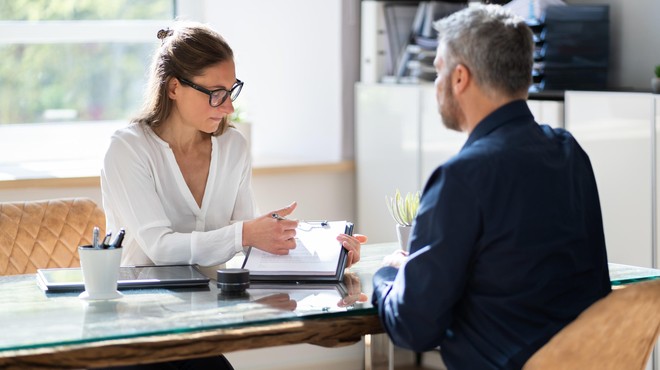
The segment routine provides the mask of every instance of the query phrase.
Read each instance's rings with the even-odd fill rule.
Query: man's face
[[[438,47],[434,64],[437,74],[435,82],[436,98],[439,112],[444,125],[449,129],[457,131],[461,131],[460,122],[460,118],[463,117],[463,112],[454,96],[451,84],[451,71],[448,70],[441,55],[443,55],[442,44]]]

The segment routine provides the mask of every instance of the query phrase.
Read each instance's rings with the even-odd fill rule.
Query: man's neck
[[[499,108],[513,101],[526,98],[522,96],[511,96],[504,94],[486,94],[481,90],[477,90],[470,96],[466,96],[464,100],[459,102],[465,114],[465,121],[461,128],[469,135],[482,120]]]

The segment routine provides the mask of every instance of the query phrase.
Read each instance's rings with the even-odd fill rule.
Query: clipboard
[[[250,271],[250,281],[284,282],[292,283],[301,282],[331,282],[336,283],[342,281],[347,261],[347,251],[336,239],[337,235],[344,233],[352,236],[354,224],[347,221],[301,221],[296,231],[296,248],[290,251],[289,255],[274,255],[256,248],[250,247],[241,267]]]

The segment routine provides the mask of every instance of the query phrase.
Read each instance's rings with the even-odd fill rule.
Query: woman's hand
[[[341,234],[336,238],[348,252],[347,261],[346,267],[349,267],[356,263],[360,260],[360,252],[361,244],[366,242],[368,238],[364,235],[359,234],[355,234],[352,236],[345,234]]]
[[[338,307],[346,307],[351,306],[357,302],[368,302],[368,296],[362,292],[361,287],[360,279],[357,275],[353,273],[348,272],[344,274],[343,282],[346,287],[347,291],[347,295],[341,299],[338,303]]]
[[[271,295],[255,300],[255,302],[267,305],[280,310],[293,311],[297,308],[297,302],[290,298],[289,294],[285,293],[276,293]]]
[[[243,246],[252,246],[273,254],[282,255],[288,254],[290,250],[296,248],[296,243],[295,238],[298,221],[286,219],[277,219],[272,216],[275,213],[283,218],[289,215],[295,210],[297,203],[293,202],[289,206],[269,213],[253,220],[243,222]]]

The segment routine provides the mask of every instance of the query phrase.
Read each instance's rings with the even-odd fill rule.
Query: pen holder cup
[[[122,297],[121,293],[117,291],[117,285],[119,274],[122,248],[101,249],[90,246],[79,246],[78,249],[83,276],[85,290],[79,297],[85,300],[101,300],[114,299]]]

